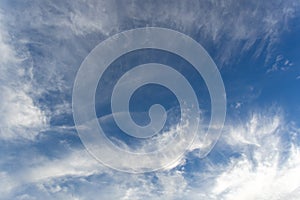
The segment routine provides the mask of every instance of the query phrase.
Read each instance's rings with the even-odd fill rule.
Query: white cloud
[[[224,139],[225,139],[226,143],[232,146],[243,146],[246,144],[252,144],[258,146],[262,145],[258,141],[262,140],[267,137],[276,137],[274,134],[275,132],[279,127],[282,122],[282,119],[280,115],[275,115],[274,117],[266,116],[262,115],[264,114],[260,114],[254,113],[250,119],[249,120],[249,121],[244,124],[234,125],[236,126],[227,127],[226,134],[223,135]]]
[[[23,171],[21,176],[24,182],[34,182],[45,181],[66,176],[88,176],[94,174],[100,173],[104,168],[101,164],[94,159],[86,150],[75,150],[77,151],[70,152],[67,156],[60,159],[51,159],[44,158],[41,163],[37,163],[33,166]]]
[[[162,1],[154,4],[150,1],[128,1],[121,3],[122,10],[119,14],[124,21],[128,20],[134,26],[141,26],[142,23],[146,23],[150,26],[163,26],[175,29],[194,36],[197,41],[206,45],[207,41],[214,43],[219,53],[216,58],[219,64],[227,63],[242,52],[248,50],[256,44],[254,56],[260,56],[262,53],[267,52],[266,61],[273,58],[273,45],[277,43],[280,35],[284,30],[288,29],[288,20],[294,17],[300,6],[299,2],[293,1],[277,1],[276,3],[267,1],[262,2],[258,1],[248,3],[224,0],[220,1],[210,0],[212,1],[194,1],[174,3]],[[130,2],[130,6],[126,5]]]
[[[300,177],[299,173],[300,169],[300,147],[293,143],[289,146],[283,146],[283,140],[290,136],[292,128],[284,122],[282,116],[278,115],[268,115],[254,114],[247,123],[232,126],[224,136],[227,147],[241,154],[241,157],[235,158],[229,158],[229,164],[225,165],[223,164],[213,169],[218,172],[211,172],[214,178],[214,183],[208,187],[204,193],[205,199],[243,199],[247,200],[258,199],[288,199],[286,198],[296,199],[300,186]],[[287,160],[282,160],[283,157],[287,157]]]
[[[269,73],[277,71],[286,71],[290,69],[293,64],[290,60],[285,59],[283,55],[277,55],[277,56],[271,68],[267,70],[267,73]]]
[[[14,182],[11,178],[6,172],[1,172],[0,170],[0,180],[1,178],[0,185],[0,190],[1,194],[5,194],[10,192],[10,191],[18,184]]]
[[[0,130],[0,139],[28,139],[33,140],[38,133],[45,127],[46,119],[43,112],[38,108],[34,104],[32,99],[23,91],[21,89],[15,90],[11,88],[6,88],[2,86],[1,91],[0,102],[2,102],[0,106],[0,110],[2,117],[0,120],[1,127]]]
[[[237,199],[268,199],[272,200],[289,198],[296,199],[300,191],[300,148],[295,143],[295,137],[300,134],[299,129],[293,124],[286,124],[282,115],[278,113],[254,113],[249,119],[238,124],[228,125],[224,134],[219,143],[212,152],[225,151],[241,154],[237,157],[228,156],[219,161],[208,161],[215,158],[209,156],[198,161],[206,163],[208,167],[193,166],[192,170],[186,170],[186,163],[179,163],[174,169],[145,174],[131,174],[113,171],[101,165],[83,150],[71,151],[67,154],[56,159],[44,158],[13,175],[2,172],[8,185],[2,186],[12,193],[18,188],[28,185],[39,185],[36,194],[29,191],[28,195],[39,196],[50,195],[49,199],[55,197],[59,199],[72,196],[81,199],[88,199],[97,195],[107,199],[158,199],[162,198],[167,199]],[[74,189],[71,183],[76,183],[79,191]],[[287,143],[284,141],[291,136],[291,142]],[[195,158],[186,157],[187,162]]]
[[[277,3],[265,1],[244,6],[236,1],[215,1],[168,4],[163,3],[155,5],[150,2],[129,1],[130,7],[125,1],[118,6],[112,1],[86,1],[84,5],[80,1],[68,4],[47,2],[43,3],[34,3],[28,3],[25,9],[14,9],[10,12],[6,11],[5,24],[11,24],[5,28],[2,15],[0,30],[0,50],[3,55],[0,60],[1,80],[0,111],[1,139],[13,139],[20,138],[33,139],[46,124],[45,110],[41,110],[30,94],[42,95],[51,91],[58,91],[66,94],[70,93],[75,72],[88,51],[105,37],[118,30],[147,25],[154,25],[172,28],[191,35],[202,43],[212,41],[219,50],[218,61],[223,63],[240,54],[239,43],[244,51],[250,49],[258,39],[262,40],[255,53],[257,57],[265,50],[272,55],[272,45],[276,42],[281,31],[285,29],[288,21],[299,8],[299,1],[285,1],[279,6],[281,1]],[[282,147],[280,135],[291,132],[281,115],[254,114],[249,121],[239,124],[233,123],[227,127],[227,131],[220,143],[234,152],[241,153],[241,157],[231,158],[228,164],[210,164],[211,168],[204,172],[200,168],[195,171],[180,171],[175,168],[186,164],[184,159],[170,167],[166,172],[138,175],[124,174],[109,170],[100,165],[84,151],[76,151],[56,159],[41,158],[41,161],[19,170],[16,174],[11,174],[2,169],[0,173],[0,191],[18,199],[41,199],[86,199],[100,196],[104,199],[139,199],[143,197],[147,199],[185,199],[234,199],[240,197],[251,199],[295,199],[300,195],[299,147],[293,144],[289,147]],[[50,115],[60,114],[70,111],[70,102],[63,101],[54,105],[55,109]],[[201,190],[189,182],[188,176],[194,176],[193,181],[201,185]],[[203,144],[199,140],[190,150],[199,149]],[[105,174],[108,180],[102,182],[102,177],[97,179],[98,174]],[[66,182],[77,182],[79,190],[75,191],[74,184]],[[86,180],[88,176],[96,176],[95,180]],[[287,156],[287,161],[280,161],[281,156]],[[290,66],[290,61],[285,60],[282,64]],[[27,187],[41,186],[32,191]],[[32,49],[25,49],[26,45],[31,45]],[[58,101],[66,97],[57,96]],[[154,178],[158,179],[156,183],[152,182]],[[101,37],[94,36],[100,33]],[[12,34],[14,38],[12,45]],[[28,160],[32,159],[30,154]]]
[[[83,59],[92,48],[106,37],[129,26],[132,28],[147,25],[168,27],[191,35],[205,46],[207,41],[214,43],[219,50],[218,63],[228,62],[236,53],[240,54],[239,44],[241,41],[244,50],[249,49],[257,39],[263,39],[256,52],[258,56],[264,49],[268,42],[275,42],[281,31],[287,28],[288,20],[294,16],[299,6],[299,2],[285,1],[280,7],[268,2],[262,2],[246,5],[232,1],[222,1],[218,3],[214,1],[200,2],[196,1],[175,3],[158,2],[158,4],[152,4],[151,2],[127,1],[117,3],[113,1],[98,1],[90,0],[83,3],[79,1],[65,2],[46,2],[32,1],[14,8],[3,6],[1,21],[0,47],[5,56],[1,59],[3,63],[19,61],[28,58],[27,63],[12,70],[14,74],[30,76],[31,91],[37,98],[54,95],[50,92],[58,92],[57,101],[43,107],[49,116],[64,112],[70,112],[69,105],[67,110],[61,110],[67,107],[59,106],[71,104],[63,99],[70,94],[75,74]],[[19,50],[10,45],[10,33],[13,38],[14,44]],[[9,79],[16,80],[20,77],[9,77]],[[267,47],[267,51],[271,51],[271,47]],[[27,55],[20,55],[20,51]],[[6,9],[10,11],[4,13]],[[224,41],[224,37],[229,39]],[[6,83],[8,78],[4,78]]]
[[[13,173],[1,172],[1,180],[4,180],[4,182],[1,181],[1,192],[7,196],[14,195],[14,190],[16,190],[24,185],[33,184],[33,185],[46,183],[63,178],[69,176],[74,177],[84,177],[95,174],[102,173],[106,171],[104,167],[88,154],[86,150],[82,150],[70,151],[67,155],[60,158],[53,159],[37,154],[34,159],[30,159],[30,154],[27,158],[23,159],[24,164],[22,168],[18,169]],[[56,189],[58,190],[60,186],[56,185]]]
[[[4,172],[0,174],[4,181],[1,188],[2,196],[8,198],[13,198],[16,194],[20,197],[33,198],[39,198],[43,195],[46,199],[56,197],[62,199],[69,197],[81,199],[88,199],[93,198],[97,195],[104,199],[140,199],[144,198],[149,199],[159,199],[161,195],[170,200],[180,196],[184,191],[187,185],[183,172],[178,171],[168,172],[169,171],[147,174],[132,174],[117,172],[103,166],[88,154],[86,150],[70,151],[67,155],[57,159],[49,159],[46,157],[42,157],[33,163],[28,165],[22,169],[11,174]],[[23,187],[30,186],[37,187],[35,191],[27,193],[15,193],[17,191],[22,191]],[[76,181],[80,188],[80,192],[75,191],[71,184]],[[91,181],[86,180],[90,176],[96,177]],[[153,177],[158,181],[152,182]],[[66,184],[70,181],[71,185]],[[107,178],[101,178],[102,175]]]
[[[1,12],[0,15],[0,50],[2,53],[0,61],[0,66],[2,67],[6,64],[12,62],[17,62],[19,61],[14,53],[14,52],[11,47],[7,44],[6,44],[5,40],[7,39],[8,35],[8,34],[3,31],[3,27],[1,23]]]
[[[118,29],[114,2],[110,1],[76,1],[68,2],[64,1],[58,2],[42,2],[34,0],[26,3],[19,2],[18,5],[10,7],[10,4],[1,4],[2,11],[1,20],[0,48],[3,56],[0,60],[4,67],[1,67],[1,83],[10,94],[14,92],[25,94],[32,99],[33,105],[29,105],[37,111],[35,119],[41,114],[46,115],[49,121],[54,117],[63,114],[70,114],[71,109],[69,96],[71,95],[73,82],[76,72],[87,53],[99,42],[105,37]],[[87,39],[87,35],[93,37]],[[42,107],[43,111],[37,110]],[[4,99],[1,101],[9,101]]]
[[[287,199],[287,197],[292,195],[295,196],[299,194],[300,182],[300,163],[299,154],[300,152],[298,147],[292,146],[288,161],[282,166],[279,160],[280,153],[277,149],[271,148],[254,151],[254,161],[250,158],[244,157],[238,160],[232,160],[232,162],[225,172],[221,173],[216,180],[216,184],[212,192],[218,197],[224,199],[243,199],[247,200],[258,199]],[[278,142],[276,141],[264,141],[267,142]],[[263,146],[259,148],[267,148]]]
[[[242,103],[240,102],[236,102],[235,107],[234,105],[235,109],[239,109],[242,105]]]
[[[38,133],[40,129],[44,127],[46,120],[44,114],[34,103],[32,99],[28,94],[31,89],[25,73],[26,68],[23,68],[22,63],[24,60],[24,54],[19,56],[13,45],[11,45],[12,41],[11,37],[6,31],[5,27],[2,23],[2,14],[0,11],[0,50],[5,55],[0,58],[0,88],[1,92],[0,97],[0,111],[1,115],[0,122],[0,138],[5,140],[18,139],[33,139]]]

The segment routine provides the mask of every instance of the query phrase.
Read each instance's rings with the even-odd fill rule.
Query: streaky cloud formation
[[[203,167],[193,171],[185,171],[189,159],[195,160],[199,159],[193,151],[185,156],[184,161],[167,171],[144,174],[130,174],[112,171],[94,160],[85,150],[69,149],[69,153],[58,159],[43,158],[29,168],[18,171],[15,175],[2,172],[1,176],[6,182],[2,187],[2,193],[14,198],[14,192],[22,190],[33,197],[40,197],[46,195],[45,198],[64,198],[72,196],[82,199],[88,199],[100,194],[109,199],[117,198],[124,199],[139,199],[143,198],[152,199],[180,199],[184,198],[193,199],[281,199],[289,198],[294,200],[299,193],[300,177],[300,159],[299,155],[300,149],[295,140],[287,147],[285,141],[287,137],[299,136],[299,130],[292,124],[284,122],[283,116],[254,113],[248,121],[238,125],[227,125],[226,130],[218,144],[212,152],[212,154],[224,151],[225,148],[232,154],[239,154],[239,156],[228,156],[226,162],[213,161],[214,157],[209,155],[198,161],[204,163]],[[80,188],[85,191],[78,191],[72,185],[75,180],[80,182]],[[47,195],[42,191],[47,188]],[[32,186],[35,190],[29,190]],[[194,177],[191,182],[190,176]],[[294,135],[289,135],[292,131]]]
[[[12,44],[12,39],[4,27],[2,23],[0,25],[0,50],[2,55],[0,61],[0,88],[1,92],[0,97],[0,112],[3,114],[0,119],[1,128],[0,129],[0,138],[7,140],[22,140],[24,139],[33,140],[38,133],[46,126],[46,118],[44,112],[39,107],[34,104],[34,102],[28,93],[30,93],[32,88],[29,80],[33,77],[30,73],[31,67],[29,66],[23,67],[26,63],[27,55],[19,50],[16,50]],[[0,22],[3,22],[3,15],[0,11]]]
[[[268,90],[262,102],[258,101],[265,89],[256,85],[270,81],[271,89],[283,95],[291,94],[297,100],[294,88],[299,88],[299,61],[291,50],[292,46],[280,49],[284,42],[298,44],[297,42],[282,40],[284,34],[293,32],[299,23],[299,1],[290,0],[260,1],[245,2],[231,0],[185,1],[137,1],[133,0],[117,1],[102,0],[70,1],[45,1],[31,0],[27,1],[3,0],[0,4],[0,177],[0,199],[88,199],[165,199],[173,200],[180,199],[197,200],[268,199],[272,200],[285,199],[297,200],[300,195],[300,134],[299,121],[291,120],[291,113],[284,109],[264,109],[274,103],[280,107],[286,106]],[[72,87],[77,70],[85,57],[97,44],[112,35],[125,30],[148,26],[156,26],[173,29],[188,35],[203,45],[212,57],[226,79],[225,84],[230,104],[234,105],[234,111],[228,110],[228,120],[222,136],[216,146],[204,159],[199,152],[207,147],[200,138],[196,140],[182,159],[160,171],[142,174],[127,174],[110,169],[95,160],[83,147],[74,128],[71,110],[71,99]],[[152,144],[158,148],[164,145],[174,132],[181,132],[175,127],[158,139],[142,145],[147,152]],[[287,88],[277,82],[284,83],[286,76],[280,76],[282,72],[292,73],[293,81]],[[240,98],[241,94],[233,94],[240,86],[245,86],[246,97]],[[241,82],[235,82],[241,69],[246,75]],[[129,148],[126,144],[119,140],[114,140],[124,148]],[[290,103],[294,111],[299,111],[299,105]],[[244,114],[255,109],[250,115]],[[250,71],[246,66],[251,65]],[[226,77],[227,72],[232,75]]]

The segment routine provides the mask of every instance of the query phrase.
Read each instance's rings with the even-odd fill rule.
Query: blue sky
[[[0,9],[0,116],[0,199],[131,199],[231,199],[296,199],[300,194],[300,60],[299,56],[300,48],[300,2],[295,0],[255,1],[246,2],[238,1],[137,1],[129,0],[121,1],[97,0],[77,1],[0,0]],[[72,89],[76,74],[83,60],[94,47],[106,38],[122,31],[147,26],[154,26],[172,29],[190,36],[204,47],[216,63],[224,82],[227,98],[227,117],[221,137],[216,145],[206,158],[199,158],[199,151],[206,147],[199,139],[192,145],[182,159],[167,168],[156,172],[137,174],[123,173],[104,166],[95,160],[85,149],[76,131],[72,115]],[[136,61],[141,62],[153,59],[157,59],[175,67],[189,78],[198,96],[205,124],[210,116],[210,101],[206,86],[201,77],[195,77],[193,69],[173,54],[151,51],[134,52],[116,61],[115,71],[108,72],[105,80],[108,84],[99,85],[96,96],[99,100],[96,108],[100,123],[106,126],[116,144],[134,147],[140,142],[122,134],[110,115],[109,99],[110,85],[117,79],[116,75]],[[168,124],[171,128],[179,117],[177,99],[167,89],[152,85],[140,89],[132,99],[132,109],[137,115],[132,117],[142,124],[148,121],[144,111],[153,103],[159,102],[171,109]]]

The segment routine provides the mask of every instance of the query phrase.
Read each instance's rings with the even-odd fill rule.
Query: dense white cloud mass
[[[136,1],[132,0],[118,1],[103,0],[69,1],[43,1],[35,0],[19,2],[4,0],[0,3],[0,137],[0,199],[96,199],[153,199],[198,199],[222,199],[226,200],[239,199],[266,199],[270,200],[287,199],[296,200],[300,195],[300,149],[299,145],[300,131],[296,124],[288,121],[282,112],[256,112],[247,119],[228,123],[218,144],[208,156],[200,159],[198,150],[206,147],[199,139],[182,159],[162,171],[143,174],[130,174],[113,171],[96,162],[80,145],[72,145],[68,139],[58,139],[53,142],[48,141],[57,132],[61,133],[72,132],[73,126],[72,122],[62,123],[64,117],[71,114],[71,102],[70,98],[75,74],[84,58],[93,47],[107,37],[122,30],[146,26],[158,26],[175,29],[191,36],[211,52],[215,52],[214,58],[220,69],[241,54],[249,51],[255,46],[252,57],[261,57],[269,68],[269,72],[283,70],[293,62],[282,56],[282,61],[272,47],[278,42],[281,33],[289,30],[289,22],[299,11],[300,2],[291,0],[238,2],[234,0],[210,1],[181,1],[177,3],[170,1]],[[163,141],[158,141],[157,145],[163,145]],[[60,145],[64,147],[54,152]],[[241,108],[241,102],[235,106]],[[51,144],[46,145],[44,139]]]

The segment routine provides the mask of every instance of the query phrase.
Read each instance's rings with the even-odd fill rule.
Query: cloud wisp
[[[96,161],[84,150],[83,146],[66,148],[64,152],[56,152],[55,156],[50,156],[46,152],[24,148],[22,154],[16,151],[18,145],[31,144],[34,149],[45,129],[57,132],[64,132],[72,128],[71,109],[71,93],[75,75],[81,63],[91,49],[106,38],[118,32],[129,29],[148,26],[157,26],[174,29],[189,35],[207,48],[220,68],[229,65],[245,53],[252,51],[251,57],[263,59],[267,65],[271,62],[270,72],[278,70],[286,71],[294,61],[279,57],[273,48],[279,40],[281,34],[289,29],[289,20],[294,18],[299,11],[299,1],[292,0],[238,2],[233,0],[213,1],[194,1],[175,3],[171,1],[161,1],[154,4],[150,1],[125,0],[121,2],[104,0],[70,1],[42,1],[34,0],[16,3],[5,0],[0,3],[0,49],[1,53],[0,64],[0,141],[6,151],[1,151],[0,186],[1,199],[92,199],[99,196],[103,199],[222,199],[226,200],[239,199],[297,199],[300,195],[300,153],[299,142],[300,129],[295,124],[286,122],[283,114],[273,113],[255,113],[246,121],[227,123],[223,136],[212,152],[205,158],[200,157],[199,150],[206,147],[202,140],[195,141],[183,158],[163,171],[141,174],[130,174],[122,173],[106,168]],[[53,119],[59,116],[69,117],[69,121],[61,125]],[[170,138],[166,137],[153,142],[155,147],[164,146],[164,141]],[[149,144],[144,144],[145,151],[149,150]],[[171,138],[173,131],[181,131],[176,129],[170,131]]]
[[[130,174],[112,171],[98,163],[84,150],[74,150],[59,159],[42,158],[40,163],[36,163],[29,168],[23,169],[13,175],[6,172],[1,172],[1,177],[6,181],[2,188],[4,194],[11,196],[16,195],[16,191],[21,191],[29,196],[46,195],[42,188],[53,188],[46,193],[49,199],[56,197],[73,195],[81,199],[88,199],[89,194],[94,195],[98,194],[109,199],[117,198],[124,199],[158,199],[163,196],[167,199],[240,199],[283,199],[287,198],[294,199],[299,194],[300,182],[300,161],[299,157],[300,149],[294,138],[300,135],[299,130],[292,124],[285,123],[283,118],[280,114],[270,115],[256,113],[247,120],[238,125],[226,125],[226,131],[220,141],[210,154],[217,154],[222,152],[228,156],[223,159],[215,160],[214,156],[209,156],[201,159],[197,157],[197,146],[171,169],[164,171],[142,174]],[[77,188],[82,189],[76,192],[72,185],[74,181],[78,182]],[[30,186],[36,188],[34,192],[29,190]],[[189,163],[198,160],[193,165]],[[91,189],[87,186],[91,184]],[[288,139],[292,142],[287,143]]]
[[[27,57],[26,52],[20,52],[20,49],[15,49],[12,43],[12,39],[4,27],[3,23],[3,15],[0,11],[0,50],[3,52],[0,61],[0,88],[1,92],[0,97],[0,111],[2,115],[0,119],[0,140],[22,140],[24,139],[33,140],[40,130],[46,127],[46,118],[44,112],[39,107],[35,105],[34,101],[30,95],[31,89],[30,79],[32,78],[30,66],[24,67],[24,65],[29,64],[26,61]]]

